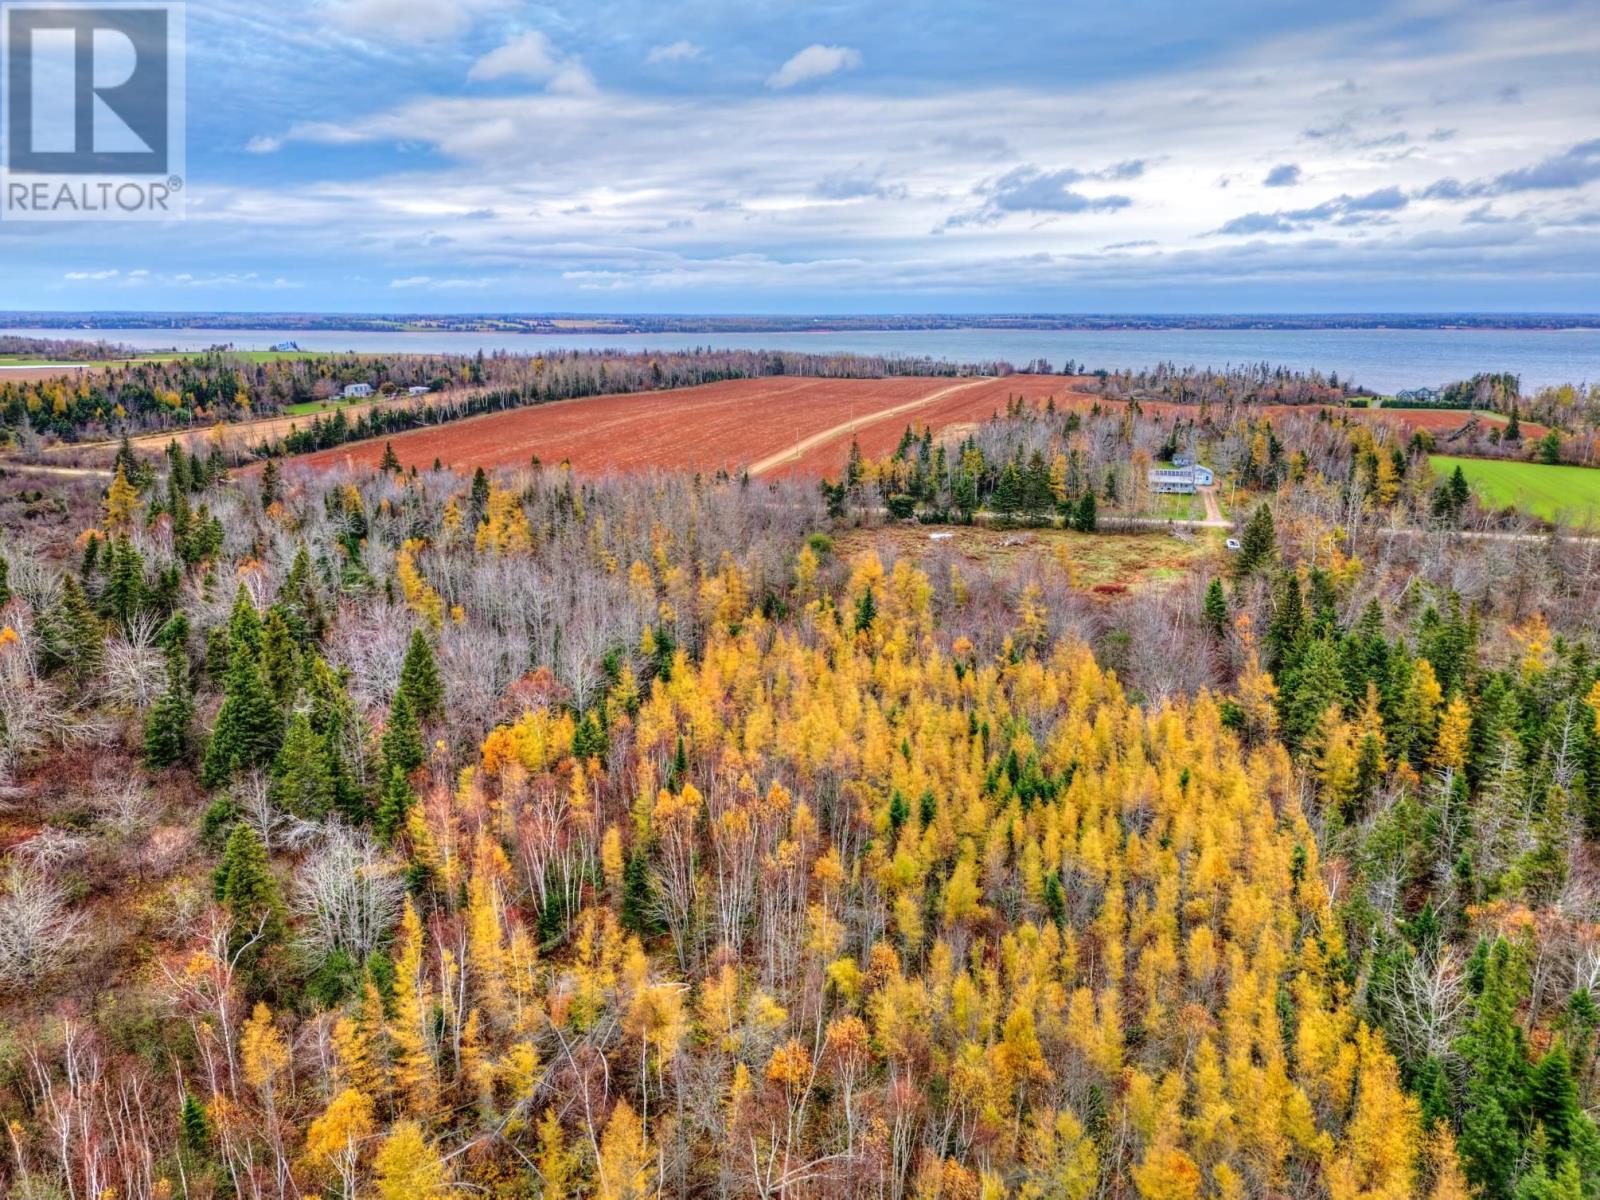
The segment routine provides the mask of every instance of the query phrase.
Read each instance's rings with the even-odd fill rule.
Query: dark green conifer
[[[421,629],[415,629],[412,634],[401,672],[399,689],[406,694],[419,723],[433,720],[443,715],[444,690],[431,645]]]

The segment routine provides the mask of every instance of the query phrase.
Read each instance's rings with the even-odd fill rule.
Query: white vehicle
[[[1241,542],[1237,539],[1229,537],[1226,541],[1226,546],[1229,551],[1239,551],[1242,547]]]

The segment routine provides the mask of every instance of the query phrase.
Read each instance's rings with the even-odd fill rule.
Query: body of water
[[[1184,366],[1213,367],[1263,361],[1299,370],[1322,370],[1384,393],[1423,386],[1434,387],[1481,372],[1510,372],[1520,376],[1525,393],[1553,384],[1600,381],[1600,330],[1544,331],[1428,330],[1424,329],[1271,331],[1164,330],[1160,331],[1064,331],[974,330],[728,334],[524,335],[483,333],[293,332],[269,330],[16,330],[2,331],[17,336],[100,339],[143,349],[199,350],[226,343],[240,350],[264,350],[289,339],[308,351],[382,353],[539,353],[554,349],[684,350],[699,347],[930,357],[959,362],[1008,361],[1019,366],[1043,357],[1058,369],[1071,359],[1087,370],[1141,368],[1168,361]]]

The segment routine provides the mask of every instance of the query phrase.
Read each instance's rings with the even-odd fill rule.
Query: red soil
[[[1418,430],[1425,430],[1437,437],[1460,430],[1471,418],[1477,417],[1484,433],[1494,426],[1504,427],[1508,419],[1502,414],[1480,410],[1473,411],[1457,409],[1413,409],[1385,408],[1370,411],[1370,417],[1403,428],[1407,435]],[[1543,437],[1549,431],[1545,426],[1519,418],[1520,431],[1524,441],[1533,441]]]
[[[892,451],[907,424],[935,428],[984,420],[1016,394],[1038,403],[1053,394],[1061,407],[1076,381],[1065,377],[1017,376],[997,380],[948,378],[828,379],[784,377],[729,381],[685,389],[590,398],[497,413],[399,434],[388,439],[403,466],[428,469],[436,457],[446,466],[462,468],[527,465],[535,454],[547,467],[566,461],[587,472],[622,472],[652,467],[734,471],[783,455],[786,449],[817,438],[795,462],[772,462],[765,474],[814,478],[837,472],[848,456],[853,428],[865,454],[878,455]],[[299,460],[313,466],[376,465],[383,457],[384,439],[325,450]]]

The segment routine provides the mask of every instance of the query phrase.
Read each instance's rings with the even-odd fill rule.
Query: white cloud
[[[390,284],[391,289],[440,291],[473,290],[485,288],[497,281],[491,277],[463,277],[437,278],[427,275],[415,275],[392,280]]]
[[[1283,279],[1314,286],[1351,279],[1512,279],[1531,268],[1600,281],[1600,225],[1553,232],[1563,214],[1597,211],[1600,180],[1574,179],[1574,188],[1522,191],[1530,212],[1504,243],[1462,245],[1463,207],[1419,198],[1439,180],[1547,179],[1518,170],[1573,158],[1589,133],[1578,117],[1600,101],[1592,64],[1600,29],[1575,20],[1533,41],[1484,9],[1473,11],[1446,52],[1419,57],[1409,42],[1391,46],[1365,25],[1326,50],[1267,40],[1243,55],[1168,74],[1159,90],[1140,80],[1018,81],[1007,87],[959,85],[875,96],[870,105],[843,89],[792,87],[735,98],[724,93],[592,92],[559,77],[574,61],[544,39],[512,39],[476,73],[536,85],[457,95],[396,92],[359,114],[293,128],[263,143],[406,147],[389,171],[355,178],[341,171],[286,189],[212,188],[188,227],[249,232],[310,257],[346,257],[398,290],[485,288],[482,295],[551,299],[578,289],[815,288],[967,291],[1029,286]],[[1511,109],[1461,77],[1523,78],[1539,62],[1545,82]],[[1324,84],[1358,69],[1374,105],[1358,113]],[[1398,128],[1413,133],[1407,158],[1361,145]],[[1275,166],[1298,165],[1317,190],[1268,187]],[[1348,124],[1345,139],[1304,139],[1304,129]],[[1422,136],[1442,122],[1460,131],[1446,142]],[[1106,252],[1128,242],[1140,253]],[[1226,226],[1234,237],[1202,237]]]
[[[64,279],[68,281],[107,281],[117,278],[120,274],[119,269],[104,269],[93,271],[70,271],[65,273]]]
[[[373,41],[415,44],[454,39],[469,30],[480,17],[507,6],[508,0],[327,0],[327,11],[333,25],[346,33]]]
[[[480,58],[468,71],[468,81],[477,82],[517,79],[546,84],[550,91],[566,94],[586,94],[595,91],[593,79],[579,59],[562,55],[543,32],[528,30],[512,38],[503,45]]]
[[[702,48],[688,40],[680,40],[670,44],[658,45],[650,50],[645,61],[649,64],[673,63],[699,59],[703,53]]]
[[[831,75],[840,71],[858,68],[863,60],[858,50],[849,47],[814,44],[792,56],[766,81],[769,88],[786,89],[806,81]]]
[[[272,154],[280,150],[283,144],[283,138],[262,135],[251,138],[246,145],[247,152],[253,154]]]

